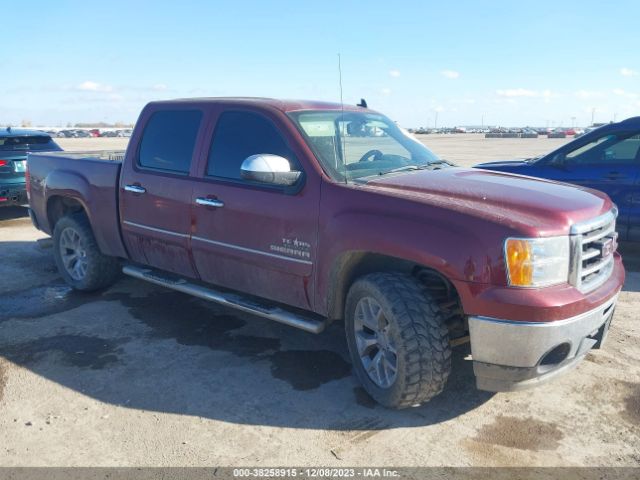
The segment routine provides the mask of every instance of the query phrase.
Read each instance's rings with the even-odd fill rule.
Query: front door
[[[190,222],[193,179],[189,175],[193,159],[196,155],[196,144],[204,113],[197,109],[181,107],[170,107],[152,113],[145,119],[144,112],[141,118],[144,128],[137,152],[131,151],[123,166],[120,189],[120,211],[124,241],[131,259],[164,270],[191,277],[197,277],[190,254]]]
[[[634,242],[640,242],[640,174],[636,177],[633,191],[628,194],[629,206],[629,219],[628,240]]]
[[[285,119],[248,110],[226,111],[220,106],[208,155],[203,155],[200,180],[195,184],[192,197],[194,221],[192,240],[192,251],[197,270],[203,281],[306,309],[312,309],[313,272],[316,253],[319,204],[319,179],[301,177],[298,184],[290,187],[268,185],[241,179],[240,166],[247,157],[256,154],[273,154],[285,157],[295,170],[305,170],[300,146],[290,144],[283,133]]]

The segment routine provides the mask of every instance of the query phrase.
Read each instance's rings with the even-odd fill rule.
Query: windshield
[[[24,151],[49,150],[47,151],[56,150],[60,150],[60,148],[49,136],[43,135],[35,135],[29,136],[0,137],[0,151]]]
[[[402,130],[393,122],[383,115],[362,112],[320,111],[290,112],[289,115],[299,127],[314,152],[328,174],[333,178],[341,181],[388,173],[398,170],[423,168],[435,164],[443,163],[439,158],[418,141]]]

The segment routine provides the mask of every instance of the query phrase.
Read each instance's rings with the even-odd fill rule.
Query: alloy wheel
[[[355,309],[354,322],[354,330],[356,345],[361,362],[370,379],[381,388],[388,388],[392,386],[397,376],[398,360],[396,347],[390,335],[390,325],[379,302],[371,297],[363,297],[358,302]]]

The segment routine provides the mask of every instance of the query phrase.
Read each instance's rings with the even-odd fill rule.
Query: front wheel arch
[[[457,304],[457,308],[461,310],[459,295],[454,285],[445,274],[432,266],[423,265],[410,260],[367,251],[350,251],[343,254],[335,261],[329,278],[330,286],[327,301],[327,317],[331,320],[339,320],[344,318],[344,311],[347,294],[354,282],[359,278],[368,274],[389,272],[402,273],[414,276],[424,283],[425,274],[434,279],[430,284],[438,283],[437,289],[451,293],[447,300]],[[424,287],[430,289],[429,284]]]

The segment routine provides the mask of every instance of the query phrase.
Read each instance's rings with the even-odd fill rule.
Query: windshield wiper
[[[380,176],[392,173],[407,171],[425,170],[440,169],[442,165],[452,166],[452,164],[446,161],[442,160],[437,160],[439,161],[434,161],[427,164],[421,165],[409,165],[396,168],[384,171],[378,172],[379,177]]]
[[[380,176],[392,173],[407,171],[421,170],[422,168],[421,166],[411,165],[406,165],[408,166],[404,166],[384,171],[381,171],[376,174]]]
[[[454,166],[456,166],[454,164],[448,161],[444,160],[439,160],[437,161],[431,162],[425,165],[421,166],[421,169],[438,169],[443,168],[439,165]]]

